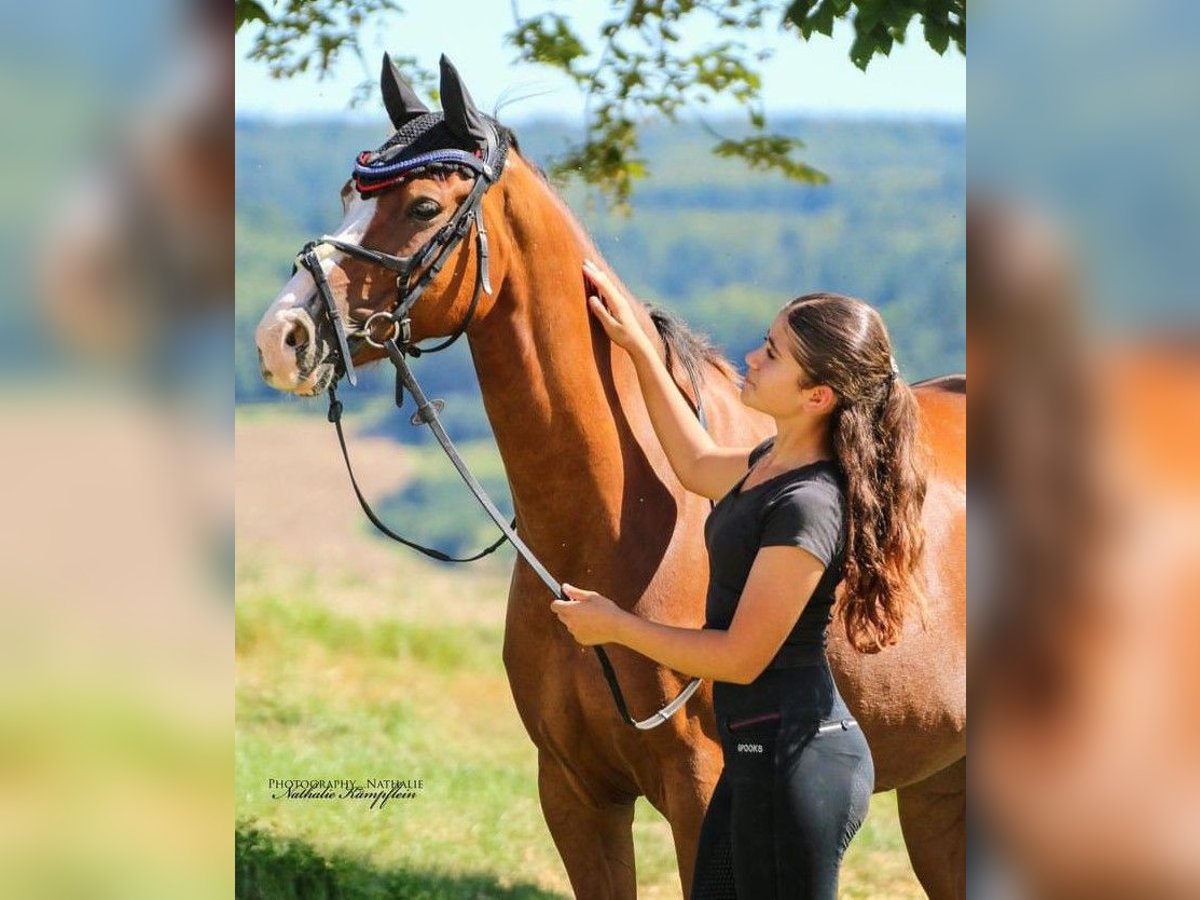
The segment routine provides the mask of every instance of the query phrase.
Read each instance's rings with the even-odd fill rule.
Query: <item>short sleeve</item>
[[[810,481],[789,486],[765,508],[760,546],[798,546],[810,552],[828,568],[840,549],[843,519],[842,505],[839,491],[832,485]]]

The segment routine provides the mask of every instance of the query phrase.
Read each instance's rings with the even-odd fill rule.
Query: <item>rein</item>
[[[336,394],[337,374],[329,388],[329,421],[333,423],[356,497],[371,523],[388,537],[443,562],[467,562],[481,558],[508,541],[557,600],[564,599],[561,584],[554,579],[516,532],[516,519],[507,522],[457,451],[439,418],[442,401],[429,401],[411,370],[406,357],[446,349],[465,332],[475,312],[481,293],[492,294],[488,270],[488,245],[482,210],[482,197],[501,174],[507,149],[489,120],[484,160],[464,151],[444,150],[405,162],[368,167],[364,153],[354,171],[360,190],[380,189],[412,175],[414,168],[432,163],[470,168],[476,175],[474,187],[447,224],[413,256],[400,257],[325,236],[304,246],[296,260],[311,274],[336,334],[340,368],[352,386],[357,384],[346,329],[315,250],[322,243],[397,273],[397,300],[393,310],[374,313],[350,335],[385,351],[396,371],[395,405],[403,407],[405,390],[412,395],[417,407],[411,420],[413,425],[428,425],[465,484],[503,535],[496,543],[472,557],[457,558],[412,542],[389,529],[369,506],[358,485],[351,466],[341,422],[343,407]],[[410,311],[456,247],[474,226],[479,264],[472,299],[462,322],[446,340],[429,349],[412,344]],[[594,650],[620,716],[626,724],[645,731],[665,723],[697,690],[702,680],[694,677],[669,704],[642,721],[632,718],[610,660],[603,647],[595,645]],[[705,419],[698,384],[689,370],[697,401],[697,411],[703,425]],[[413,273],[423,268],[419,276],[413,281]],[[376,183],[363,185],[368,177]]]

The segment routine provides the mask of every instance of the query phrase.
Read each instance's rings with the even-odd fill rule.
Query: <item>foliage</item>
[[[853,9],[856,38],[850,50],[850,56],[855,65],[864,70],[876,55],[888,55],[896,42],[903,43],[912,20],[919,17],[922,23],[924,40],[940,55],[944,53],[952,40],[960,52],[966,53],[966,0],[797,0],[788,7],[783,25],[797,29],[806,41],[815,33],[832,36],[834,20],[847,17]]]
[[[313,70],[324,80],[342,55],[350,53],[363,60],[359,32],[369,21],[378,21],[386,14],[403,12],[395,0],[285,0],[272,0],[270,13],[258,0],[235,0],[235,26],[237,30],[252,24],[259,28],[249,55],[251,59],[265,63],[274,78],[288,78]],[[424,87],[432,83],[432,74],[420,67],[413,56],[395,56],[394,61],[404,68],[410,80]],[[374,89],[373,82],[359,83],[350,99],[353,104],[364,101]]]
[[[951,42],[965,54],[966,0],[796,0],[788,5],[775,0],[613,0],[613,15],[594,38],[580,33],[565,14],[547,10],[521,14],[514,3],[514,25],[504,39],[517,50],[518,60],[552,67],[571,79],[583,95],[587,114],[586,136],[554,161],[553,172],[560,177],[578,175],[624,207],[632,195],[633,183],[649,171],[641,145],[642,124],[648,117],[675,121],[681,112],[720,97],[733,97],[744,107],[751,134],[738,138],[717,136],[714,153],[741,159],[753,168],[776,170],[796,181],[821,184],[826,176],[797,156],[804,144],[793,135],[769,130],[760,97],[761,79],[757,66],[764,56],[751,50],[741,37],[778,24],[807,41],[815,34],[832,35],[835,20],[852,19],[856,37],[850,51],[851,61],[864,70],[876,55],[888,55],[896,42],[903,42],[913,20],[920,18],[926,43],[941,55]],[[289,77],[314,65],[322,76],[342,52],[361,53],[356,30],[375,15],[400,11],[394,0],[283,0],[284,8],[272,15],[256,0],[236,0],[238,26],[259,28],[250,57],[266,62],[276,77]],[[731,38],[693,49],[682,34],[699,20],[714,23]],[[395,60],[412,82],[427,86],[432,78],[410,57]],[[371,85],[363,85],[357,93],[360,99]]]

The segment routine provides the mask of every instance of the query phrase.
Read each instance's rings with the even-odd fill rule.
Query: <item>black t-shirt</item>
[[[799,546],[812,554],[827,566],[804,610],[775,660],[778,665],[807,651],[823,652],[827,628],[831,619],[835,588],[841,579],[845,538],[842,477],[835,462],[819,461],[776,476],[742,492],[745,476],[715,505],[705,524],[705,536],[710,562],[705,628],[727,629],[731,623],[759,548],[770,546]],[[772,438],[750,452],[749,468],[772,446]]]

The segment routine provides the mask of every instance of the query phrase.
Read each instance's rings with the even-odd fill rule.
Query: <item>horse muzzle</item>
[[[270,319],[260,324],[256,336],[261,375],[267,385],[279,391],[307,396],[319,393],[326,389],[340,368],[331,328],[323,321],[323,316],[314,317],[305,307],[293,307],[277,311]]]

